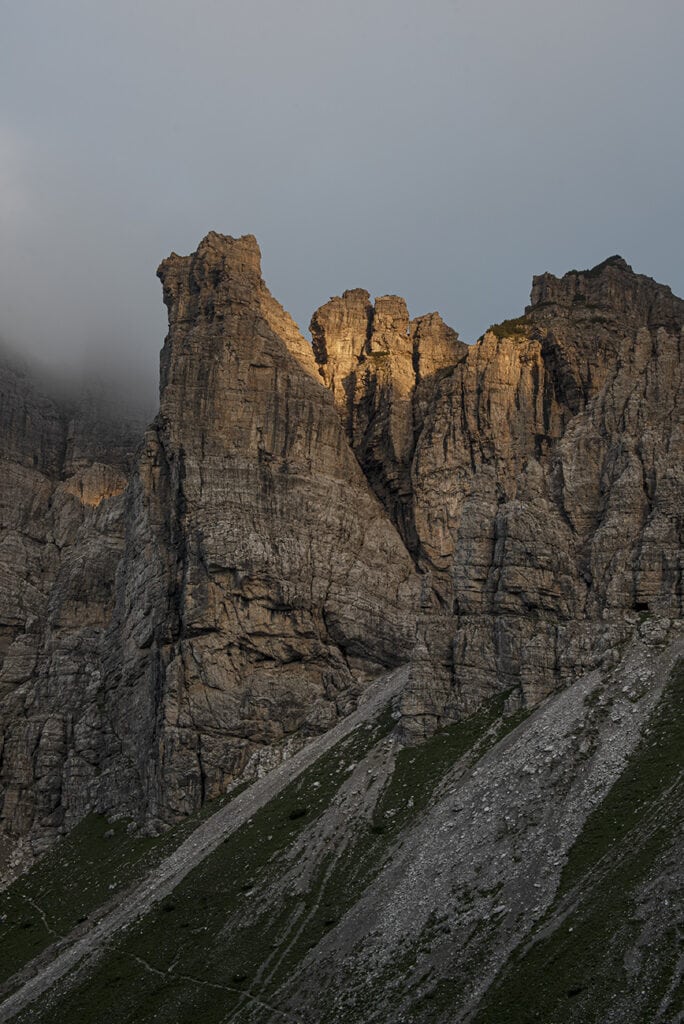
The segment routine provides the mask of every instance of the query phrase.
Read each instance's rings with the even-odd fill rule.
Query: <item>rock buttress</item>
[[[426,618],[405,711],[416,716],[418,729],[474,708],[492,691],[509,691],[512,705],[534,704],[558,685],[599,663],[610,663],[641,617],[680,618],[682,613],[682,335],[684,304],[665,287],[635,273],[617,257],[588,272],[535,278],[527,316],[492,328],[438,384],[430,399],[412,465],[414,519],[423,569],[428,569],[446,615]]]
[[[475,346],[463,346],[435,314],[410,322],[402,300],[389,296],[371,307],[367,292],[354,291],[332,300],[316,313],[311,325],[321,376],[331,389],[359,463],[404,538],[424,581],[411,688],[404,701],[405,728],[419,733],[474,709],[493,691],[509,692],[511,705],[534,704],[556,686],[604,659],[611,659],[640,616],[677,617],[682,614],[682,406],[681,356],[684,303],[663,286],[635,272],[618,256],[588,271],[535,277],[526,316],[492,327]]]
[[[368,292],[356,288],[333,298],[315,312],[310,325],[320,376],[331,391],[351,446],[371,486],[399,531],[409,551],[416,556],[417,539],[413,519],[411,468],[416,439],[425,410],[425,401],[439,372],[457,362],[468,351],[455,332],[435,313],[410,321],[404,298],[391,295],[378,297],[372,306]]]
[[[141,803],[152,818],[168,822],[220,793],[251,761],[326,728],[351,706],[369,677],[410,658],[414,637],[417,582],[410,558],[354,459],[330,396],[319,379],[311,349],[261,280],[259,251],[253,236],[234,239],[211,233],[190,257],[171,256],[159,266],[170,329],[161,356],[161,408],[128,494],[129,535],[107,670],[114,683],[108,701],[123,747],[112,755],[112,786],[120,786],[122,803]]]

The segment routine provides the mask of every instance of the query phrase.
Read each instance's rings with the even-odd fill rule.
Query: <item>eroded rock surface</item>
[[[191,257],[170,256],[159,268],[171,325],[163,350],[160,413],[150,431],[128,495],[129,542],[122,566],[111,659],[107,661],[110,712],[123,747],[112,754],[112,786],[121,786],[121,757],[129,768],[121,799],[133,814],[142,802],[151,816],[167,821],[196,809],[205,799],[217,796],[252,758],[293,737],[297,740],[330,727],[380,669],[409,659],[414,640],[417,583],[412,562],[352,455],[329,394],[319,380],[310,346],[261,281],[259,249],[253,236],[236,239],[210,234]]]
[[[436,313],[410,320],[405,301],[397,296],[381,296],[371,305],[369,292],[357,289],[333,298],[315,313],[311,322],[313,348],[321,377],[332,392],[349,441],[372,487],[400,532],[409,550],[415,551],[417,541],[413,519],[414,507],[411,474],[416,435],[420,430],[437,373],[465,356],[469,349]]]
[[[100,662],[101,644],[113,610],[115,573],[124,545],[123,495],[142,427],[134,420],[122,419],[115,407],[109,408],[106,396],[84,395],[77,400],[56,400],[42,393],[23,369],[4,357],[0,365],[0,413],[3,443],[0,453],[0,715],[0,768],[3,833],[15,838],[32,831],[37,852],[92,807],[93,787],[101,767],[103,729],[100,714],[103,684]]]
[[[6,481],[3,496],[2,686],[5,725],[3,827],[11,837],[31,833],[37,850],[93,807],[146,822],[168,822],[218,795],[248,763],[273,762],[273,752],[329,727],[383,667],[407,661],[413,645],[417,588],[413,564],[351,453],[330,396],[319,379],[310,346],[261,281],[259,249],[251,236],[234,240],[211,233],[191,257],[172,256],[159,267],[171,325],[161,358],[161,411],[143,438],[132,475],[126,430],[107,420],[95,403],[85,401],[75,418],[35,390],[29,380],[8,369],[3,378]]]
[[[615,646],[629,636],[639,615],[681,616],[682,387],[681,366],[684,303],[667,288],[635,272],[618,256],[589,271],[534,278],[531,303],[524,317],[495,326],[471,347],[461,345],[435,315],[409,323],[400,299],[390,299],[391,316],[381,315],[380,343],[372,345],[375,316],[366,296],[365,319],[360,314],[364,293],[348,292],[320,309],[311,323],[323,379],[332,389],[358,459],[403,536],[423,578],[423,608],[413,662],[413,688],[404,701],[405,728],[414,735],[474,709],[492,690],[512,690],[511,705],[533,704],[559,684],[615,654]]]
[[[411,680],[402,702],[402,733],[413,740],[473,711],[495,692],[506,692],[508,712],[531,705],[596,665],[607,671],[644,618],[663,634],[682,613],[682,300],[614,257],[590,271],[535,278],[526,316],[491,328],[475,346],[465,346],[436,313],[411,320],[402,298],[351,290],[325,304],[312,318],[313,350],[261,279],[259,250],[253,236],[236,239],[210,233],[190,257],[171,256],[159,267],[170,324],[162,355],[160,413],[146,431],[88,400],[70,406],[47,396],[11,364],[0,367],[3,486],[0,490],[0,678],[4,835],[29,837],[39,851],[90,809],[133,816],[144,827],[164,826],[223,792],[236,776],[271,765],[351,708],[371,676],[411,659]]]

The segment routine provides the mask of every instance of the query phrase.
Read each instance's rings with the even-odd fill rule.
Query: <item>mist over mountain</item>
[[[684,6],[680,0],[578,0],[571,5],[538,0],[289,0],[29,1],[2,5],[3,59],[0,63],[0,1024],[57,1024],[681,1024],[684,782],[684,205],[681,197]]]
[[[677,130],[684,80],[677,42],[684,32],[684,13],[678,0],[657,0],[647,8],[633,0],[600,0],[565,7],[527,0],[511,5],[460,0],[432,0],[425,11],[408,2],[283,3],[265,0],[246,5],[210,1],[93,5],[81,0],[2,5],[5,58],[0,69],[0,329],[11,346],[77,376],[82,363],[155,396],[159,353],[165,330],[154,271],[165,252],[190,252],[207,230],[257,234],[265,251],[265,276],[305,332],[311,312],[341,290],[362,286],[374,295],[401,293],[414,317],[436,310],[470,343],[493,322],[521,313],[531,277],[541,266],[557,274],[594,265],[609,252],[626,252],[636,267],[684,293],[684,230],[679,169],[684,161],[684,136]]]

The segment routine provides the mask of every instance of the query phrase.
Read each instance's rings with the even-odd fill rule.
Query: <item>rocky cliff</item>
[[[351,708],[369,679],[384,668],[411,661],[411,681],[401,703],[401,733],[416,740],[468,715],[494,694],[504,694],[507,713],[533,706],[548,693],[597,665],[608,670],[643,618],[654,617],[665,630],[682,613],[682,487],[681,356],[684,303],[616,256],[590,271],[535,278],[526,315],[495,326],[469,347],[434,313],[411,320],[402,298],[349,291],[320,307],[311,322],[313,349],[263,284],[256,240],[210,234],[190,257],[170,256],[159,268],[170,327],[162,353],[159,415],[147,429],[118,421],[91,402],[70,408],[44,395],[9,364],[0,370],[4,486],[0,489],[0,683],[4,744],[0,766],[3,834],[41,851],[90,809],[132,817],[147,828],[168,825],[224,792],[235,778],[267,768]]]
[[[235,240],[210,233],[192,257],[169,257],[159,269],[169,313],[169,332],[162,354],[160,413],[148,433],[127,497],[128,545],[120,568],[118,598],[106,664],[109,715],[122,744],[112,750],[106,799],[116,798],[127,811],[167,822],[221,794],[252,760],[273,759],[273,750],[330,727],[380,669],[407,660],[413,647],[417,585],[413,564],[349,449],[331,397],[318,379],[310,347],[261,280],[259,249],[251,236]]]
[[[615,654],[641,615],[682,616],[682,338],[684,303],[667,288],[635,272],[618,256],[588,272],[571,272],[560,280],[548,274],[534,279],[530,306],[523,317],[494,326],[473,347],[462,346],[436,316],[409,323],[400,299],[377,300],[381,326],[374,342],[375,314],[364,293],[348,292],[316,312],[311,327],[321,374],[334,393],[356,455],[404,539],[432,600],[423,604],[413,665],[413,690],[404,700],[405,728],[415,734],[474,709],[489,692],[509,690],[511,707],[532,705],[558,685]],[[422,371],[421,340],[430,340],[429,370]]]
[[[350,444],[370,484],[399,530],[408,549],[415,554],[418,542],[414,521],[413,487],[411,473],[416,437],[431,398],[438,370],[455,365],[469,350],[436,313],[410,321],[405,301],[397,296],[382,296],[371,305],[369,293],[358,288],[332,299],[315,313],[310,324],[314,352],[321,378],[332,392]]]
[[[77,821],[92,805],[92,784],[101,767],[102,745],[98,706],[103,685],[100,661],[101,643],[113,611],[115,573],[124,545],[123,495],[143,424],[122,417],[104,394],[84,394],[73,400],[58,400],[43,393],[21,367],[4,355],[0,365],[0,417],[2,429],[0,505],[0,776],[3,796],[2,817],[4,835],[15,839],[31,832],[36,852]]]
[[[171,256],[159,269],[169,313],[169,333],[161,356],[160,414],[132,445],[142,441],[134,460],[123,458],[119,439],[102,428],[90,403],[72,417],[11,372],[4,375],[8,473],[3,541],[8,582],[3,593],[4,828],[11,837],[29,833],[38,850],[93,807],[151,824],[170,822],[218,796],[247,767],[259,771],[349,710],[363,686],[384,667],[408,661],[414,642],[418,585],[413,564],[353,456],[329,394],[318,377],[310,346],[262,282],[257,242],[209,234],[192,257]]]

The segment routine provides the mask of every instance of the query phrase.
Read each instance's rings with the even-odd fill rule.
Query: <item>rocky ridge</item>
[[[421,317],[409,330],[400,299],[377,300],[390,306],[394,319],[381,318],[384,368],[374,369],[372,318],[364,293],[349,291],[314,314],[312,329],[321,375],[333,390],[356,455],[404,539],[431,599],[424,600],[413,664],[413,690],[404,701],[405,729],[415,736],[478,706],[488,692],[511,690],[511,706],[532,705],[564,681],[612,657],[643,614],[679,617],[682,612],[682,338],[684,303],[667,288],[635,272],[618,256],[589,271],[534,278],[530,305],[523,317],[492,327],[473,347],[462,346],[440,322]],[[432,373],[421,376],[416,334],[428,324],[437,343]]]
[[[262,281],[257,242],[210,233],[190,257],[171,256],[159,267],[170,324],[161,359],[160,413],[146,431],[102,417],[95,405],[71,415],[9,366],[1,370],[4,486],[0,498],[0,689],[4,742],[0,768],[3,832],[13,842],[28,835],[31,851],[40,851],[91,809],[132,816],[145,828],[166,826],[221,793],[240,773],[256,773],[330,726],[352,706],[370,678],[386,668],[411,660],[411,680],[400,707],[402,736],[416,740],[471,713],[494,694],[505,693],[508,713],[527,708],[589,669],[607,671],[647,615],[665,628],[682,613],[682,490],[681,355],[684,302],[616,257],[587,272],[535,278],[526,315],[493,327],[473,346],[464,345],[436,313],[410,320],[403,299],[353,290],[327,302],[312,318],[313,350]]]

